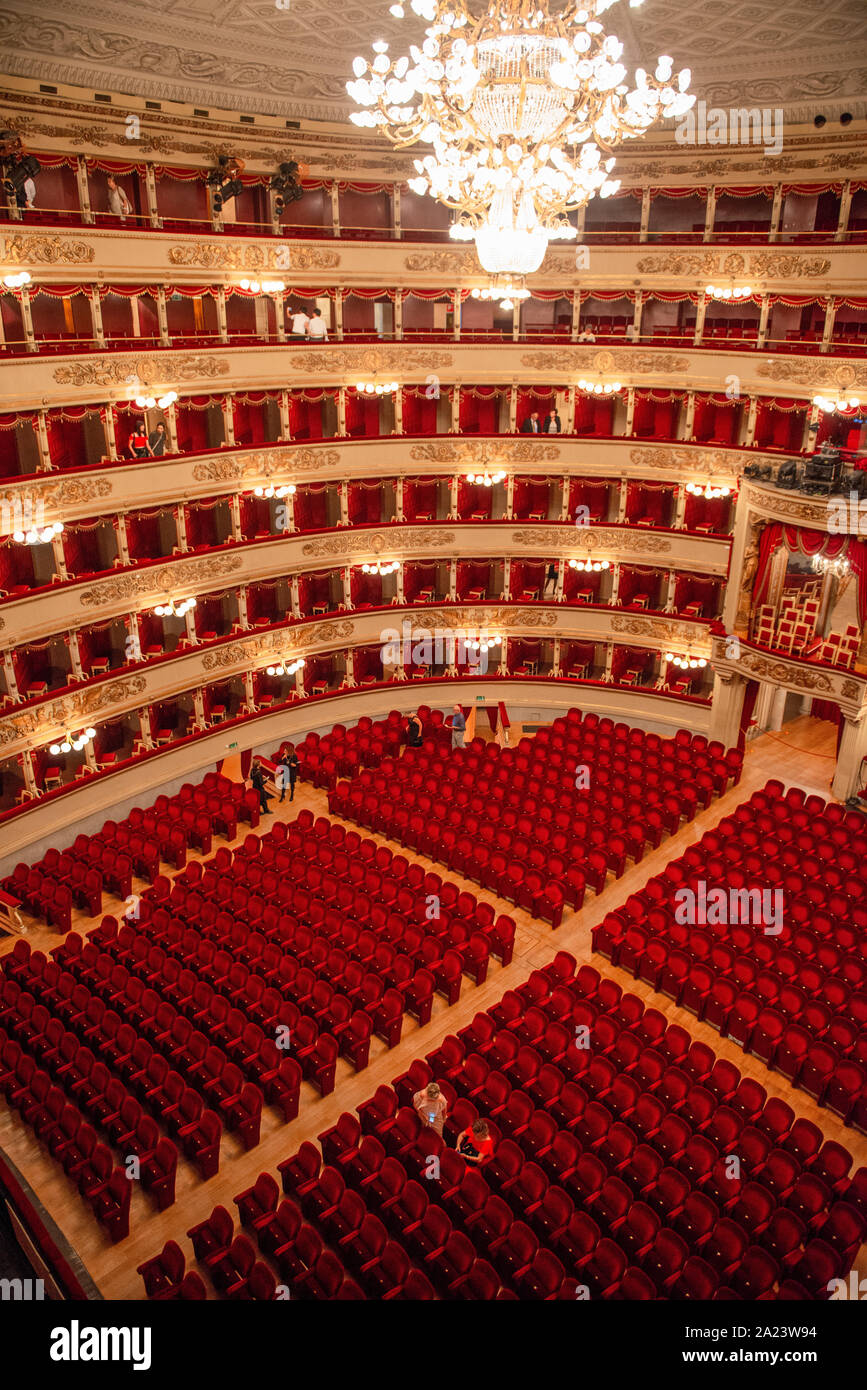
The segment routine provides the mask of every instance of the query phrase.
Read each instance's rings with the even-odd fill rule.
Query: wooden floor
[[[167,1238],[178,1239],[193,1269],[191,1244],[184,1233],[207,1216],[218,1202],[235,1212],[232,1197],[251,1185],[261,1171],[276,1173],[276,1164],[333,1124],[341,1113],[352,1109],[426,1053],[528,977],[532,970],[548,963],[558,949],[570,950],[580,963],[591,960],[590,934],[593,926],[771,777],[827,797],[834,768],[836,730],[829,724],[802,717],[779,733],[764,735],[749,745],[741,782],[617,880],[611,880],[599,898],[589,894],[582,910],[565,917],[557,932],[434,863],[429,866],[515,917],[517,928],[514,959],[505,969],[492,959],[487,981],[477,988],[464,976],[461,999],[451,1008],[437,995],[430,1023],[423,1028],[406,1016],[401,1043],[389,1051],[379,1039],[372,1039],[370,1067],[356,1075],[348,1063],[339,1059],[336,1091],[322,1099],[310,1084],[302,1083],[300,1116],[287,1127],[273,1108],[265,1107],[260,1145],[245,1154],[234,1136],[224,1135],[219,1173],[205,1183],[182,1157],[179,1163],[176,1203],[165,1212],[156,1213],[147,1195],[137,1187],[132,1198],[130,1237],[115,1246],[110,1244],[66,1177],[13,1111],[0,1101],[0,1145],[13,1160],[81,1258],[103,1295],[110,1299],[138,1299],[144,1290],[135,1266],[159,1252]],[[596,955],[593,964],[723,1056],[793,1108],[797,1116],[811,1120],[853,1154],[856,1167],[867,1164],[867,1138],[846,1126],[755,1058],[643,984]],[[302,806],[327,815],[326,794],[299,784],[294,804],[273,802],[275,818],[291,820]],[[33,923],[28,937],[35,948],[50,949],[60,938],[43,924]],[[78,914],[73,926],[82,932],[97,922]],[[867,1244],[856,1261],[860,1274],[867,1274]],[[104,911],[120,911],[120,901],[108,900]],[[14,944],[8,938],[0,942],[0,955]],[[272,821],[265,816],[259,828],[266,831]]]

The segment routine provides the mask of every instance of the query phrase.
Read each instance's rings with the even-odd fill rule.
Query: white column
[[[828,298],[821,347],[821,353],[827,353],[830,346],[833,334],[835,320],[838,304],[837,298],[832,296]]]
[[[455,603],[457,595],[457,560],[453,558],[450,562],[449,585],[449,600]]]
[[[611,683],[613,656],[613,643],[609,642],[606,645],[605,664],[603,678],[604,683]]]
[[[556,678],[560,676],[561,640],[558,636],[553,639],[553,656],[552,675]]]
[[[11,699],[15,702],[20,702],[22,698],[19,691],[11,652],[7,650],[2,653],[2,660],[7,689]]]
[[[122,566],[129,566],[130,562],[130,558],[125,514],[120,511],[115,517],[118,548],[120,561]]]
[[[39,794],[34,773],[31,752],[25,749],[21,755],[21,760],[22,770],[24,775],[25,787],[28,793],[32,798],[36,798]]]
[[[666,613],[670,613],[674,611],[674,600],[676,584],[676,570],[669,570],[664,607]]]
[[[164,286],[160,285],[157,288],[157,306],[160,341],[162,346],[170,346],[170,340],[168,331],[165,290]]]
[[[55,534],[51,541],[57,576],[60,582],[65,582],[68,578],[68,576],[63,547],[62,535]]]
[[[686,414],[684,422],[684,432],[682,437],[686,440],[692,439],[695,413],[695,395],[693,391],[689,391],[687,394]]]
[[[639,240],[643,243],[647,241],[651,203],[650,190],[649,186],[642,189],[642,197]]]
[[[782,184],[778,183],[775,187],[771,215],[771,219],[769,233],[769,241],[774,242],[778,240],[783,204],[783,199]]]
[[[199,640],[195,624],[194,610],[187,610],[185,617],[186,635],[188,642],[192,645],[198,645]]]
[[[511,571],[511,559],[507,556],[504,561],[503,580],[503,589],[502,600],[507,603],[511,597],[510,589]]]
[[[635,305],[633,323],[633,341],[638,342],[640,338],[643,307],[643,291],[637,290],[635,298]]]
[[[215,300],[216,304],[217,320],[218,331],[221,342],[225,344],[228,340],[228,334],[225,287],[219,285],[216,290]]]
[[[510,389],[509,404],[509,432],[514,433],[516,429],[517,407],[517,386],[513,384]]]
[[[343,478],[340,483],[340,526],[348,526],[350,522],[349,511],[348,480]]]
[[[505,519],[509,521],[514,520],[514,496],[515,480],[514,475],[510,473],[507,477],[506,482],[506,508]]]
[[[238,590],[238,600],[239,624],[242,629],[246,630],[250,628],[248,609],[248,593],[246,585],[241,585]]]
[[[564,598],[564,594],[566,567],[566,561],[563,559],[559,559],[554,562],[556,569],[556,576],[554,594],[554,601],[557,603],[562,603]]]
[[[33,327],[31,302],[29,289],[25,286],[19,290],[22,318],[22,324],[24,331],[26,347],[29,352],[37,352],[38,348]]]
[[[635,405],[635,388],[630,386],[627,391],[627,409],[625,433],[626,437],[631,437],[633,432],[634,413]]]
[[[802,446],[807,453],[815,452],[817,445],[817,433],[811,428],[818,425],[821,415],[821,409],[818,405],[811,404],[807,416],[804,442]]]
[[[342,570],[343,594],[343,600],[342,607],[348,611],[352,611],[353,607],[351,596],[351,566],[345,566]]]
[[[343,684],[343,688],[354,688],[356,684],[354,670],[354,652],[351,648],[346,650],[345,655],[345,674]]]
[[[335,332],[338,340],[342,340],[344,332],[343,325],[343,289],[337,288],[334,293],[334,306]]]
[[[749,406],[743,443],[743,447],[750,447],[754,442],[758,405],[758,397],[754,396],[749,398]]]
[[[342,385],[338,388],[337,401],[338,429],[338,435],[345,436],[346,432],[346,386]]]
[[[740,735],[740,726],[746,689],[746,682],[743,677],[732,673],[715,673],[712,699],[710,737],[721,742],[727,749],[736,746]]]
[[[712,237],[713,226],[715,218],[716,202],[716,188],[712,187],[708,189],[706,208],[706,213],[703,237],[704,242],[710,241]]]
[[[403,434],[403,391],[396,391],[394,399],[394,430],[395,434]]]
[[[770,311],[770,296],[766,293],[761,296],[761,306],[759,323],[758,328],[757,345],[760,349],[764,347],[767,334]]]
[[[181,553],[186,553],[189,549],[187,536],[186,517],[186,510],[184,502],[179,502],[174,510],[178,539],[178,546]]]
[[[398,606],[404,606],[405,602],[405,597],[404,574],[403,565],[401,565],[396,572],[396,602]]]
[[[291,440],[289,400],[288,390],[284,388],[279,392],[279,400],[281,439],[287,441]]]
[[[114,405],[110,402],[105,405],[104,410],[105,433],[108,456],[111,461],[117,461],[118,457],[116,435]]]
[[[399,183],[395,183],[392,187],[392,232],[395,239],[402,239],[401,213],[401,187]]]
[[[848,222],[850,214],[852,193],[851,182],[848,178],[844,183],[841,196],[838,224],[834,237],[835,241],[840,241],[845,239],[848,229]]]
[[[609,606],[616,607],[619,603],[619,590],[620,584],[621,566],[619,562],[614,562],[613,567],[612,584],[609,602]]]
[[[171,402],[164,411],[169,450],[175,453],[179,451],[178,441],[177,420],[177,406],[175,402]]]
[[[40,462],[38,471],[53,471],[53,465],[50,454],[50,450],[47,430],[46,413],[45,409],[38,409],[36,413],[36,431]]]
[[[461,290],[458,288],[452,291],[453,303],[453,335],[454,341],[460,341],[461,297]]]
[[[223,416],[226,441],[227,446],[234,446],[236,442],[234,430],[233,405],[234,392],[227,392],[221,401],[221,407]]]
[[[149,220],[152,228],[159,228],[162,224],[161,219],[158,214],[157,205],[157,194],[154,167],[152,163],[147,163],[145,172],[146,176],[146,190]]]
[[[400,477],[396,480],[395,489],[395,518],[398,523],[403,523],[405,519],[404,508],[404,478]],[[402,569],[400,572],[402,577]]]
[[[581,297],[579,289],[575,288],[572,294],[572,310],[571,339],[573,342],[577,340],[580,330],[580,313]]]
[[[455,383],[453,387],[452,400],[452,433],[459,433],[460,425],[460,400],[461,388],[459,384]]]
[[[195,718],[195,726],[198,731],[202,731],[207,727],[205,719],[203,695],[201,688],[196,688],[193,693],[193,697]]]
[[[339,237],[341,233],[339,205],[339,192],[336,181],[332,181],[330,188],[330,196],[332,219],[332,236]]]
[[[106,344],[103,321],[101,311],[101,304],[98,287],[92,284],[89,290],[89,298],[92,322],[93,336],[99,349],[104,349]]]
[[[92,225],[95,221],[95,217],[91,208],[89,190],[86,161],[85,156],[79,154],[76,158],[76,176],[82,222],[86,225]]]
[[[676,503],[674,529],[680,530],[683,529],[685,520],[686,492],[684,484],[679,484],[677,488],[676,497]]]
[[[625,522],[626,518],[628,495],[627,491],[628,487],[628,481],[625,476],[620,479],[619,486],[619,496],[617,521],[619,525]]]
[[[453,474],[450,480],[449,521],[457,521],[458,493],[458,486],[459,480],[458,475]]]
[[[707,303],[708,303],[706,295],[702,294],[698,301],[696,315],[696,321],[693,340],[693,346],[700,346],[702,341],[706,315]]]
[[[290,594],[292,614],[295,619],[300,619],[300,609],[298,583],[298,576],[293,574],[290,578]]]
[[[246,670],[243,675],[245,694],[245,704],[247,712],[255,712],[256,706],[252,671]]]
[[[403,291],[399,289],[395,293],[394,308],[394,332],[396,340],[402,340],[403,336],[403,320],[402,316],[403,304]]]
[[[229,498],[232,538],[233,541],[238,542],[242,540],[241,522],[240,515],[240,499],[238,494],[232,494]]]

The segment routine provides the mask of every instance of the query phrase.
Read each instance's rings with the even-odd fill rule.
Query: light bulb
[[[59,755],[61,751],[61,745],[55,743],[51,745],[49,750],[52,755],[55,756]]]
[[[71,744],[65,739],[60,746],[60,751],[64,753],[68,753],[71,749]]]

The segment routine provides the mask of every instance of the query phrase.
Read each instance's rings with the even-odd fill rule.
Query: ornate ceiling
[[[345,121],[350,107],[344,88],[354,54],[368,51],[370,41],[382,37],[403,47],[420,35],[423,24],[410,12],[403,23],[390,18],[387,0],[203,0],[75,0],[0,0],[0,68],[11,75],[205,107],[310,120]],[[693,90],[710,105],[782,106],[790,119],[809,119],[822,108],[832,119],[845,109],[863,117],[867,90],[867,5],[861,0],[787,0],[769,6],[765,0],[648,0],[639,11],[618,4],[608,16],[608,26],[624,40],[632,67],[667,52],[694,70]]]

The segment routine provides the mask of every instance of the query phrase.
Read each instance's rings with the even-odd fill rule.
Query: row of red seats
[[[486,1177],[503,1170],[522,1189],[526,1211],[542,1199],[542,1178],[554,1176],[575,1197],[575,1181],[590,1213],[610,1219],[609,1237],[630,1226],[639,1203],[676,1224],[688,1202],[701,1259],[690,1272],[705,1294],[690,1293],[680,1280],[687,1261],[681,1244],[667,1239],[669,1257],[685,1257],[665,1274],[665,1290],[676,1296],[710,1296],[715,1286],[713,1231],[723,1217],[741,1296],[755,1296],[746,1285],[754,1274],[774,1272],[764,1257],[746,1250],[751,1241],[767,1245],[788,1285],[782,1297],[825,1296],[827,1281],[849,1266],[865,1230],[867,1169],[848,1180],[851,1155],[833,1142],[822,1145],[822,1133],[778,1100],[767,1101],[765,1091],[675,1026],[585,966],[572,981],[573,960],[562,952],[547,972],[535,972],[526,985],[489,1011],[396,1081],[396,1098],[382,1088],[369,1108],[379,1123],[394,1124],[394,1107],[435,1075],[443,1089],[451,1086],[489,1118],[492,1129],[501,1124],[532,1158],[529,1166],[501,1142]],[[751,1180],[727,1178],[719,1155],[737,1150]],[[580,1050],[567,1041],[582,1024],[589,1029],[590,1050]],[[545,1038],[535,1058],[520,1037],[531,1035],[537,1048]],[[453,1119],[460,1128],[473,1116],[469,1107]],[[563,1145],[562,1126],[577,1140],[578,1148]],[[733,1218],[743,1227],[748,1240],[732,1230]],[[509,1041],[498,1021],[516,1036]]]
[[[362,716],[354,726],[348,729],[342,724],[335,724],[329,734],[322,736],[311,730],[295,748],[300,764],[300,777],[318,787],[330,787],[337,776],[353,776],[362,766],[377,767],[384,756],[395,756],[403,742],[405,719],[398,711],[390,711],[386,719],[374,721],[369,716]],[[283,744],[274,757],[274,762],[287,745]]]
[[[230,839],[235,838],[239,818],[256,827],[259,819],[259,795],[216,773],[208,773],[199,786],[185,784],[174,797],[159,796],[150,810],[133,807],[122,824],[108,819],[97,836],[78,835],[69,851],[48,850],[42,860],[32,867],[20,862],[3,882],[3,888],[21,901],[32,915],[51,921],[62,933],[70,930],[73,902],[94,917],[102,910],[102,894],[105,887],[124,899],[130,895],[134,873],[153,882],[159,874],[160,859],[176,869],[183,868],[190,845],[207,854],[211,850],[212,826]]]
[[[853,1126],[867,1132],[867,913],[863,906],[864,881],[856,871],[867,844],[862,830],[826,814],[831,809],[813,797],[809,810],[799,789],[786,796],[775,780],[688,850],[660,876],[594,929],[593,948],[723,1032]],[[754,922],[728,921],[731,890],[781,893],[784,914],[769,933]],[[697,904],[699,887],[723,889],[725,912],[702,912],[703,921],[680,922],[675,905],[691,892]]]

